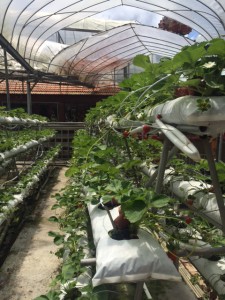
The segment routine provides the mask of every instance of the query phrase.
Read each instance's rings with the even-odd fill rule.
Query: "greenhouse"
[[[0,184],[0,300],[72,300],[76,299],[111,300],[171,300],[175,299],[192,300],[225,300],[225,53],[225,0],[160,0],[78,0],[1,0],[0,21]]]

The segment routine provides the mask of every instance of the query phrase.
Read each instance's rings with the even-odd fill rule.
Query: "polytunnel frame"
[[[113,5],[109,8],[104,9],[104,5],[108,1],[103,1],[90,7],[94,7],[99,5],[103,7],[101,12],[106,11],[109,9],[121,6],[127,6],[134,7],[138,9],[144,9],[149,11],[153,11],[162,15],[166,16],[170,16],[173,18],[175,14],[177,20],[182,19],[183,22],[185,18],[188,25],[192,25],[191,27],[194,28],[197,26],[200,26],[202,30],[207,32],[208,37],[214,37],[208,33],[202,26],[192,19],[182,14],[182,12],[192,12],[196,13],[199,17],[203,17],[203,13],[215,18],[219,21],[221,20],[220,17],[216,11],[213,11],[215,15],[211,14],[208,12],[201,11],[199,6],[199,10],[194,11],[194,9],[187,5],[180,4],[179,1],[173,1],[173,5],[178,5],[177,9],[170,9],[171,1],[164,1],[164,7],[161,5],[157,5],[157,1],[151,1],[151,3],[143,1],[141,4],[145,6],[151,5],[153,9],[147,9],[146,7],[142,8],[141,5],[137,5],[136,0],[134,4],[131,3],[135,1],[122,1],[118,4]],[[41,21],[38,26],[39,26],[48,19],[55,15],[61,11],[66,8],[61,8],[60,10],[56,11],[49,15],[45,16],[45,19]],[[194,1],[202,7],[206,7],[210,12],[213,9],[206,3],[203,4],[201,1]],[[219,31],[209,18],[207,21],[217,33],[219,36]],[[36,41],[46,32],[52,27],[63,20],[58,20],[60,21],[55,22],[52,26],[47,29],[40,35],[38,37]],[[36,12],[40,12],[43,7],[47,7],[52,1],[50,1],[39,8]],[[83,8],[78,12],[84,12],[89,6]],[[222,5],[217,1],[210,1],[212,2],[216,2],[222,9]],[[93,16],[99,13],[99,11],[92,13]],[[71,14],[63,19],[64,20],[67,18],[71,17]],[[74,5],[74,3],[67,6],[70,7]],[[10,5],[13,1],[11,0]],[[18,21],[20,14],[17,19]],[[27,4],[26,8],[29,6]],[[22,31],[25,28],[23,27]],[[203,32],[202,35],[204,36]],[[206,35],[205,38],[207,39]],[[205,14],[204,17],[205,19]],[[223,27],[224,29],[224,24]]]
[[[36,39],[32,46],[33,49],[38,40],[48,32],[55,26],[61,22],[61,26],[58,30],[65,28],[73,23],[71,17],[76,14],[80,19],[96,15],[100,12],[102,12],[122,6],[132,7],[150,12],[154,12],[163,16],[167,16],[175,19],[199,31],[206,40],[213,37],[216,33],[219,37],[222,26],[224,32],[224,24],[221,18],[221,14],[225,11],[221,0],[217,1],[211,0],[206,0],[207,3],[202,3],[202,1],[197,0],[193,3],[186,4],[182,4],[177,1],[164,0],[163,4],[158,5],[156,0],[148,1],[143,1],[117,0],[110,3],[107,1],[99,1],[91,5],[86,1],[82,5],[87,5],[79,8],[80,1],[74,2],[68,0],[66,6],[57,8],[57,1],[54,1],[55,7],[56,7],[54,11],[46,15],[34,19],[35,14],[41,13],[45,7],[49,6],[54,2],[52,1],[48,1],[43,5],[38,6],[35,12],[27,18],[25,25],[23,25],[19,33],[19,38],[16,45],[17,50],[19,47],[19,42],[23,31],[27,26],[28,22],[34,22],[40,19],[40,21],[35,29],[33,29],[30,33],[25,45],[24,54],[25,54],[29,41],[33,36],[34,31],[39,27],[42,31],[36,38]],[[26,10],[34,4],[38,2],[34,0],[26,4],[18,15],[14,22],[10,40],[12,43],[14,33],[16,30],[16,24],[23,15]],[[8,0],[8,5],[5,10],[4,19],[2,23],[2,29],[3,31],[4,24],[7,19],[11,4],[16,2],[12,0]],[[54,22],[50,19],[55,16],[59,17],[59,14],[63,14],[63,13],[67,14]],[[42,24],[49,20],[52,24],[44,29],[41,28]],[[200,19],[204,18],[207,26],[203,26]],[[71,12],[62,12],[66,9],[71,8]],[[28,60],[31,60],[32,51],[31,50]],[[93,11],[86,11],[92,6]],[[78,5],[79,10],[74,11]],[[43,43],[47,38],[44,38],[42,42]],[[213,20],[219,24],[214,24]],[[81,14],[89,14],[84,16]],[[38,46],[37,51],[38,51],[40,46]],[[35,52],[34,57],[37,56]]]
[[[175,19],[184,23],[184,16],[180,13],[172,11],[165,10],[164,14],[161,10],[157,11],[158,12],[160,11],[162,15],[169,16],[174,18]],[[55,78],[53,74],[41,74],[43,73],[37,71],[37,77],[33,74],[27,74],[28,78],[34,76],[32,79],[34,80],[38,79],[39,81],[39,75],[41,76],[43,75],[47,77],[49,76],[49,81],[51,77],[54,82],[55,81],[60,78],[58,77],[60,76],[55,76]],[[210,17],[214,17],[213,14],[208,14],[209,18],[208,22],[211,24],[219,36],[221,36],[220,30],[214,25],[212,21],[210,21]],[[206,32],[206,35],[202,34],[203,36],[206,40],[210,38],[215,37],[210,33],[205,30],[207,29],[202,27],[202,30]],[[223,10],[224,13],[225,11],[223,6],[222,8],[221,0],[219,1],[207,1],[207,0],[204,2],[210,3],[208,2],[219,4]],[[223,29],[224,31],[224,23],[216,12],[216,9],[215,12],[218,21],[222,21],[219,23],[222,24]],[[125,1],[121,1],[121,5],[118,5],[114,7],[120,6],[124,4],[125,6],[125,2],[135,2],[133,1],[129,1],[123,0]],[[210,9],[211,7],[206,5],[201,2],[203,1],[196,1],[194,2],[200,3]],[[180,1],[165,1],[168,3],[177,3]],[[197,22],[192,21],[192,24],[196,24],[196,28],[199,26]],[[201,12],[196,12],[196,14],[198,14],[202,17],[204,16],[199,13]],[[142,1],[142,3],[144,3],[147,5],[146,1]],[[188,4],[182,7],[184,7],[188,8]],[[23,57],[23,63],[28,61],[26,61]],[[177,17],[177,18],[172,17],[174,15],[178,16]],[[130,6],[138,8],[140,7],[138,7],[130,5]],[[11,3],[14,1],[12,0],[9,2]],[[155,6],[159,8],[159,6],[155,5]],[[187,23],[185,24],[189,25],[191,24]],[[34,1],[36,0],[32,1],[30,2],[36,2]],[[54,1],[48,1],[50,2],[48,3],[52,2]],[[107,1],[102,1],[103,3]],[[12,42],[13,38],[13,36],[11,40]],[[150,1],[153,2],[157,2],[155,1]],[[19,18],[18,16],[17,21]],[[53,75],[54,78],[52,78]],[[186,19],[189,20],[191,19]],[[29,87],[29,82],[28,85]]]
[[[190,45],[194,43],[191,39],[151,26],[129,23],[131,24],[122,25],[95,35],[91,37],[92,43],[90,43],[90,38],[87,38],[65,48],[58,52],[51,60],[48,65],[48,71],[55,72],[63,72],[64,68],[69,73],[75,71],[78,76],[82,75],[87,77],[94,76],[102,76],[106,75],[103,71],[104,69],[108,69],[113,62],[113,67],[121,69],[121,65],[120,60],[126,60],[128,64],[136,54],[160,54],[163,56],[171,57],[181,50],[182,47]],[[137,44],[136,48],[140,48],[140,50],[133,51],[133,54],[126,54],[135,49],[130,46]],[[92,59],[92,56],[99,52],[99,59]],[[141,36],[140,32],[145,29],[145,31]],[[172,38],[177,38],[176,40],[171,42]],[[118,60],[117,67],[114,63]],[[107,70],[112,72],[114,68]],[[107,58],[111,62],[107,63]],[[80,63],[82,67],[77,67]],[[162,39],[159,38],[160,32]],[[102,35],[103,39],[99,42]],[[111,48],[113,44],[115,48]],[[93,64],[93,68],[89,67]],[[58,68],[58,70],[54,70],[54,68]],[[112,37],[115,40],[111,41]],[[172,47],[168,48],[169,44]],[[86,73],[83,72],[87,69]],[[85,44],[89,42],[87,46]]]

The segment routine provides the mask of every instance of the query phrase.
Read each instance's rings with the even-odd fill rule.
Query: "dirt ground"
[[[48,236],[48,231],[58,231],[57,223],[49,222],[48,219],[50,216],[55,215],[55,211],[51,210],[51,208],[55,201],[51,196],[60,191],[65,185],[68,179],[64,175],[66,168],[64,168],[54,170],[49,182],[41,192],[41,195],[37,205],[33,212],[28,218],[22,230],[12,247],[8,256],[0,270],[0,300],[30,300],[49,291],[49,286],[57,273],[57,269],[60,263],[59,259],[55,255],[57,247],[53,242],[53,238]]]

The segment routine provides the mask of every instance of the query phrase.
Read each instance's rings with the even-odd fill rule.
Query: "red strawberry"
[[[123,137],[126,138],[129,136],[129,132],[125,130],[123,133]]]
[[[190,224],[192,221],[192,217],[191,219],[188,215],[185,219],[186,224]]]
[[[176,262],[177,260],[177,256],[173,253],[169,251],[168,250],[167,255],[173,262]]]
[[[149,132],[151,128],[149,125],[143,125],[143,133],[145,134]]]

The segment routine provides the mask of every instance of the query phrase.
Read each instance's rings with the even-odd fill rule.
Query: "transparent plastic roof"
[[[49,65],[48,71],[51,72],[64,75],[72,74],[77,76],[81,80],[95,85],[97,80],[106,74],[109,74],[112,70],[124,68],[137,54],[157,54],[164,56],[171,57],[177,53],[183,46],[193,44],[193,41],[185,37],[155,28],[137,24],[130,24],[128,25],[120,26],[100,34],[95,35],[68,47],[54,56]]]
[[[193,0],[189,1],[183,0],[144,0],[140,1],[134,0],[63,0],[1,0],[0,21],[0,38],[4,38],[34,70],[53,72],[57,74],[76,74],[83,80],[92,78],[91,82],[96,82],[96,78],[100,78],[127,65],[137,53],[156,54],[164,56],[173,56],[182,46],[192,43],[190,39],[151,27],[151,19],[145,24],[121,25],[119,21],[119,15],[115,15],[116,9],[120,8],[122,16],[129,21],[129,8],[135,9],[135,15],[131,16],[130,20],[134,21],[134,16],[138,19],[140,15],[148,17],[148,13],[156,13],[159,19],[165,16],[171,18],[191,27],[202,40],[209,40],[213,38],[225,36],[225,0]],[[92,32],[89,37],[81,41],[74,41],[72,45],[64,45],[60,39],[58,43],[50,43],[50,37],[64,29],[68,30]],[[114,18],[114,24],[105,27],[105,33],[98,34],[104,30],[103,24],[106,13]],[[96,22],[100,17],[102,21]],[[92,35],[95,30],[97,35]],[[90,17],[94,18],[92,23]]]

